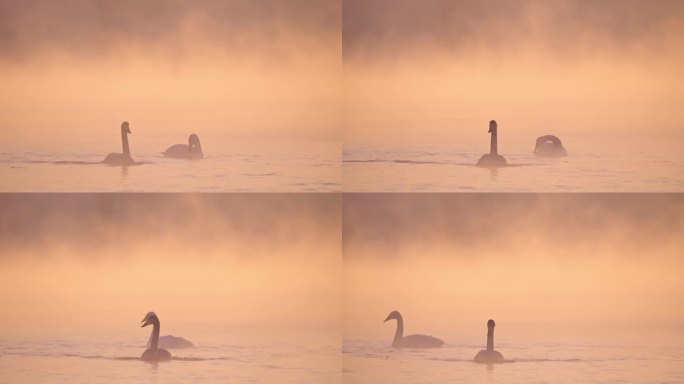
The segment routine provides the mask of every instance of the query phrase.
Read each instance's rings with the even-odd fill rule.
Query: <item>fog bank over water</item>
[[[506,340],[560,341],[621,340],[631,342],[681,340],[684,290],[680,277],[684,267],[681,255],[684,244],[680,236],[684,228],[684,201],[680,195],[644,194],[566,194],[558,195],[510,194],[357,194],[344,197],[345,338],[390,339],[394,328],[380,323],[390,310],[399,309],[404,315],[408,333],[421,331],[458,342],[479,341],[487,319],[496,318],[499,335]]]
[[[682,47],[684,8],[679,1],[515,1],[372,1],[346,1],[343,10],[343,48],[345,79],[345,115],[347,140],[356,144],[381,141],[404,145],[409,142],[435,142],[441,140],[470,140],[479,132],[485,132],[488,120],[496,119],[502,128],[500,133],[513,137],[518,134],[534,137],[550,133],[562,136],[581,135],[589,142],[618,140],[636,143],[646,139],[651,146],[667,146],[668,137],[681,141],[680,129],[683,116],[678,106],[684,95],[675,85],[682,76],[684,53]]]
[[[212,1],[79,1],[55,2],[31,0],[27,1],[4,1],[0,6],[0,80],[4,85],[0,94],[2,138],[8,148],[59,148],[77,143],[89,143],[88,138],[111,135],[113,144],[117,145],[117,129],[122,120],[129,120],[134,135],[172,134],[182,138],[192,132],[222,138],[304,138],[333,139],[339,128],[339,91],[341,50],[340,5],[335,2],[299,1],[288,2]]]
[[[0,270],[2,300],[0,336],[17,338],[78,337],[112,339],[139,336],[144,343],[149,332],[140,332],[139,321],[147,311],[154,310],[161,317],[163,334],[181,335],[192,340],[221,340],[236,343],[267,343],[271,341],[302,341],[334,343],[339,339],[340,252],[339,197],[334,195],[236,194],[226,195],[102,194],[2,195]]]

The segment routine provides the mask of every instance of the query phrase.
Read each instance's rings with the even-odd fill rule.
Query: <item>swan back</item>
[[[567,152],[563,146],[559,138],[553,135],[545,135],[537,138],[536,140],[534,152],[535,155],[545,157],[558,157],[567,156]]]
[[[473,360],[477,363],[486,364],[493,364],[504,363],[505,360],[501,353],[497,351],[481,350],[476,355]]]
[[[177,349],[184,348],[191,348],[195,345],[190,341],[181,337],[170,335],[166,335],[159,338],[158,346],[161,348]],[[148,348],[150,345],[148,342]]]
[[[401,347],[408,348],[436,348],[440,347],[445,344],[442,340],[431,336],[419,334],[404,336],[401,343]]]
[[[146,361],[160,361],[169,360],[172,358],[171,354],[167,350],[158,348],[149,348],[145,350],[140,359]]]
[[[175,144],[168,148],[163,152],[164,156],[173,158],[190,159],[199,159],[203,158],[203,154],[201,144],[198,135],[192,133],[188,138],[188,144]]]

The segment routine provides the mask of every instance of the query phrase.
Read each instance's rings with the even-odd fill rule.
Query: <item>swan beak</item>
[[[388,316],[383,322],[383,323],[388,321],[392,319],[391,316]]]
[[[147,319],[144,319],[143,321],[143,325],[142,323],[141,327],[144,327],[152,323]]]
[[[492,132],[492,128],[491,127],[488,129],[488,133],[491,133]]]
[[[131,129],[130,131],[130,127],[127,128],[127,133],[132,134]]]

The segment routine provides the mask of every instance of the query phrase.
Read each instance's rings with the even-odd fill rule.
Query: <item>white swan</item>
[[[537,138],[535,147],[534,154],[541,157],[560,157],[567,156],[567,152],[563,146],[559,138],[553,135],[545,135]]]
[[[500,352],[494,350],[494,330],[495,324],[494,320],[490,319],[487,323],[488,330],[487,337],[487,349],[479,351],[474,358],[474,362],[487,364],[504,363],[504,358]]]
[[[489,126],[489,131],[487,131],[491,134],[490,145],[490,154],[484,154],[479,160],[477,164],[478,166],[487,167],[502,167],[507,165],[506,161],[504,157],[498,154],[497,131],[497,124],[495,120],[491,120]]]
[[[173,349],[188,348],[194,347],[194,344],[190,341],[181,337],[170,335],[159,336],[158,347],[163,348]],[[149,342],[147,347],[151,346]]]
[[[393,341],[392,347],[399,348],[436,348],[441,347],[444,343],[443,341],[437,338],[430,336],[418,334],[403,336],[403,319],[401,315],[398,311],[392,311],[387,317],[384,322],[394,319],[397,321],[397,327]]]
[[[131,157],[129,148],[128,139],[128,134],[131,133],[128,122],[124,121],[121,126],[121,134],[123,150],[123,153],[109,153],[103,161],[103,163],[113,165],[123,165],[134,164],[135,162]]]
[[[195,159],[199,159],[203,158],[203,154],[201,145],[198,136],[195,134],[191,134],[188,139],[188,144],[177,144],[172,146],[165,150],[164,155],[167,157],[176,158]]]
[[[147,348],[141,356],[141,360],[152,361],[171,360],[171,354],[166,350],[158,347],[160,327],[160,320],[154,312],[148,312],[142,321],[142,327],[152,324],[153,328],[149,341],[149,348]]]

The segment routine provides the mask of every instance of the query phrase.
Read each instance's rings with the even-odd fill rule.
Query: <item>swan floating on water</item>
[[[190,341],[181,337],[170,335],[163,336],[159,336],[158,347],[165,348],[173,349],[190,348],[194,347],[194,344]],[[150,347],[152,343],[148,343],[148,347]]]
[[[121,125],[121,135],[122,141],[123,153],[109,153],[103,161],[103,163],[113,165],[129,165],[135,163],[130,154],[128,139],[128,134],[131,133],[128,122],[124,121]]]
[[[533,152],[538,156],[545,157],[560,157],[567,156],[567,152],[563,146],[559,138],[553,135],[545,135],[537,138],[535,148]]]
[[[164,155],[167,157],[176,158],[195,159],[199,159],[203,158],[203,154],[201,145],[198,136],[195,134],[191,134],[188,139],[188,144],[177,144],[172,146],[165,150]]]
[[[393,341],[392,347],[397,348],[436,348],[441,347],[444,343],[443,341],[437,338],[430,336],[418,334],[403,336],[403,319],[401,314],[397,311],[392,311],[383,322],[386,322],[393,319],[397,321],[397,327]]]
[[[474,362],[487,364],[504,363],[504,358],[500,352],[494,350],[494,330],[495,324],[494,320],[490,319],[487,323],[488,330],[487,335],[487,349],[479,351],[474,358]]]
[[[159,318],[157,316],[154,312],[148,312],[142,321],[142,327],[152,324],[153,328],[149,342],[149,348],[147,348],[141,356],[140,360],[151,361],[171,360],[171,354],[166,350],[158,347],[159,340],[160,324]]]
[[[478,166],[487,167],[503,167],[507,165],[506,161],[504,157],[498,154],[497,133],[497,124],[495,120],[491,120],[489,126],[489,130],[487,131],[491,134],[490,149],[490,154],[484,154],[479,160],[477,164]]]

